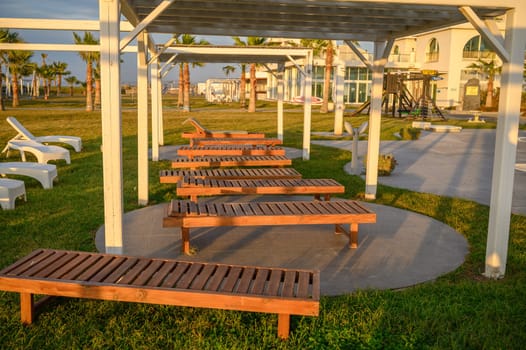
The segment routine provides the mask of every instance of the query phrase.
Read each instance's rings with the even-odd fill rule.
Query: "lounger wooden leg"
[[[29,324],[33,323],[34,315],[34,301],[33,294],[29,293],[20,293],[20,301],[21,322],[24,324]]]
[[[181,228],[182,240],[182,252],[185,254],[189,254],[190,252],[190,246],[189,242],[190,236],[190,229],[188,228],[183,227]]]
[[[278,314],[278,336],[282,339],[287,339],[289,335],[290,325],[290,314]]]
[[[335,224],[335,234],[348,234],[347,232],[341,224]]]
[[[351,223],[350,226],[350,232],[349,239],[350,237],[349,246],[350,248],[354,249],[358,247],[358,224],[356,223]]]

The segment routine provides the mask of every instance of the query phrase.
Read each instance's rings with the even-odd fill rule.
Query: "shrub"
[[[420,136],[421,132],[422,131],[418,128],[406,127],[408,128],[401,128],[399,133],[402,140],[418,140]]]
[[[395,168],[397,164],[397,162],[393,154],[380,154],[378,160],[378,176],[389,176],[391,173]],[[367,154],[364,158],[364,164],[367,169]]]

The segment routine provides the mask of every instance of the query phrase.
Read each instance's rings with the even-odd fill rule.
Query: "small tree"
[[[100,54],[97,52],[86,51],[84,52],[82,51],[78,53],[82,59],[86,62],[86,111],[93,111],[93,64],[96,59]],[[83,37],[82,37],[76,33],[73,33],[75,43],[82,45],[97,45],[99,42],[93,36],[90,32],[85,32]]]
[[[485,105],[488,109],[489,108],[493,107],[494,97],[494,84],[495,76],[501,72],[502,67],[497,65],[497,63],[494,58],[490,62],[479,59],[477,63],[473,63],[466,68],[472,69],[487,75],[487,91]]]
[[[79,81],[78,80],[75,76],[69,76],[65,78],[65,80],[70,86],[70,96],[74,96],[74,85],[78,84]]]
[[[56,96],[60,96],[61,92],[62,82],[62,77],[71,73],[70,71],[67,71],[68,64],[66,62],[62,62],[58,61],[59,62],[53,62],[52,66],[55,74],[56,82]]]

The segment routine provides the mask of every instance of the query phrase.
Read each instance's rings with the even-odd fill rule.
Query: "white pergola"
[[[148,128],[148,67],[159,50],[149,39],[149,33],[239,36],[249,36],[343,40],[360,56],[352,41],[374,41],[374,60],[370,62],[361,57],[372,72],[372,83],[367,160],[370,170],[377,167],[380,141],[381,103],[384,68],[394,39],[470,21],[503,62],[500,97],[487,244],[485,276],[495,278],[504,277],[507,256],[515,159],[518,135],[524,54],[526,43],[526,27],[521,23],[526,17],[526,2],[514,0],[353,0],[189,0],[99,0],[100,43],[101,63],[103,131],[103,157],[106,251],[116,253],[122,252],[123,189],[122,150],[119,56],[135,38],[138,42],[138,145],[148,144]],[[377,174],[374,170],[366,173],[366,198],[376,198]],[[147,148],[139,147],[139,178],[147,177],[148,170]],[[496,17],[506,15],[505,37],[501,36],[496,25]],[[127,35],[121,39],[121,15],[127,19],[132,27]],[[158,78],[158,65],[152,65],[152,86],[159,86]],[[12,27],[0,17],[0,28],[22,28],[11,19]],[[147,187],[139,190],[139,199],[147,197]],[[14,46],[0,45],[0,49],[8,49]],[[22,19],[16,19],[16,23],[27,23]],[[152,100],[157,101],[160,97],[152,95]],[[152,93],[158,94],[158,89],[153,88]]]

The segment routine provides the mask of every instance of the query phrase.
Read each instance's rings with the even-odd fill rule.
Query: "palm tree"
[[[90,51],[82,52],[82,51],[78,53],[82,59],[86,62],[86,111],[93,111],[93,98],[92,94],[93,88],[93,64],[97,58],[100,54],[97,52],[88,52]],[[94,38],[91,32],[85,32],[83,37],[74,32],[73,34],[75,43],[82,45],[96,45],[99,43],[97,39]]]
[[[319,56],[325,53],[325,71],[324,78],[323,95],[323,99],[322,104],[320,108],[320,113],[328,113],[328,104],[331,97],[330,90],[330,81],[332,73],[334,50],[333,42],[331,40],[311,39],[301,39],[301,46],[306,47],[312,48],[314,56]]]
[[[227,66],[222,67],[222,69],[226,77],[228,77],[230,74],[231,73],[235,72],[236,68],[235,67],[231,65],[227,65]]]
[[[2,66],[5,64],[7,68],[7,64],[8,60],[7,55],[7,51],[0,51],[0,111],[5,110],[5,106],[3,100],[3,93],[2,95],[3,87],[3,80],[4,76],[2,73]],[[0,29],[0,43],[12,43],[19,42],[18,32],[11,32],[7,29]]]
[[[253,62],[250,66],[250,96],[249,103],[248,112],[256,112],[257,91],[256,68],[256,64]],[[260,37],[248,36],[246,42],[244,42],[238,37],[233,37],[236,46],[263,46],[268,45],[268,38]],[[242,80],[241,85],[243,85],[244,75],[244,70],[242,70]],[[242,96],[244,94],[244,90],[240,88]],[[280,45],[277,42],[276,45]]]
[[[55,80],[56,75],[55,71],[52,65],[48,65],[44,64],[36,69],[39,76],[41,76],[44,81],[44,99],[47,100],[49,99],[51,88],[51,81]]]
[[[183,112],[190,112],[190,72],[189,65],[186,61],[183,65]],[[176,44],[187,45],[209,45],[209,42],[203,39],[198,41],[196,37],[189,34],[184,34],[176,39]],[[193,67],[198,66],[202,66],[202,63],[193,63]],[[178,85],[181,86],[181,81]]]
[[[30,60],[33,55],[33,52],[29,51],[12,50],[7,52],[8,62],[9,71],[11,75],[12,85],[12,107],[19,107],[19,78],[27,75],[31,74],[33,66]]]
[[[52,66],[55,72],[56,78],[56,84],[57,89],[56,92],[56,96],[60,96],[62,84],[62,78],[64,75],[68,75],[72,72],[66,70],[68,66],[68,64],[67,63],[58,61],[59,62],[53,62]]]
[[[477,71],[481,72],[487,75],[488,82],[487,83],[487,91],[485,105],[488,109],[489,108],[493,107],[494,93],[493,89],[495,76],[501,72],[502,67],[497,65],[496,59],[492,59],[488,62],[479,58],[478,63],[474,63],[468,66],[467,68],[473,69]]]
[[[184,94],[184,86],[183,88],[184,82],[184,76],[183,72],[184,68],[184,64],[183,63],[179,63],[179,72],[178,87],[179,85],[178,92],[177,108],[182,108],[183,104]]]
[[[78,83],[79,82],[77,78],[74,76],[69,76],[65,78],[65,80],[70,86],[70,96],[73,96],[74,94],[74,85]]]

